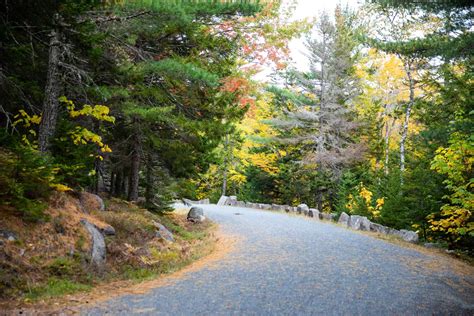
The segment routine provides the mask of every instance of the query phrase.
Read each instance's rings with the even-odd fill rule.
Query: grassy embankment
[[[162,274],[173,272],[212,252],[215,242],[214,225],[208,221],[198,224],[187,222],[184,214],[153,214],[131,203],[116,199],[106,200],[106,211],[92,211],[87,214],[81,208],[77,199],[67,194],[58,194],[51,199],[47,213],[49,220],[39,223],[25,222],[13,208],[3,207],[0,211],[1,216],[0,229],[14,231],[17,235],[17,239],[13,241],[2,240],[0,247],[0,300],[4,304],[46,302],[51,299],[74,293],[90,291],[95,287],[119,280],[128,280],[132,283],[154,278]],[[115,228],[116,235],[106,237],[107,256],[105,266],[99,269],[90,263],[90,252],[91,242],[88,232],[80,222],[83,217],[100,228],[109,225]],[[157,238],[153,220],[162,223],[174,234],[175,242],[171,243],[161,238]]]

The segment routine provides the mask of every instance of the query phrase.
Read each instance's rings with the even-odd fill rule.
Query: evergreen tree
[[[120,133],[127,134],[125,142],[113,136],[120,150],[113,153],[111,175],[107,182],[125,181],[125,185],[109,184],[112,194],[127,196],[129,200],[136,201],[144,188],[148,206],[156,204],[152,201],[157,189],[152,174],[157,168],[163,170],[162,177],[168,174],[178,178],[189,178],[206,171],[212,151],[225,136],[226,126],[243,115],[245,108],[234,106],[239,94],[225,92],[221,83],[234,72],[238,48],[231,39],[214,32],[210,21],[229,19],[234,15],[255,13],[259,5],[202,2],[194,3],[183,2],[178,4],[144,5],[150,11],[143,11],[143,6],[127,5],[120,11],[118,21],[104,25],[103,31],[110,34],[106,49],[112,61],[112,73],[115,83],[110,85],[108,79],[99,90],[100,94],[116,105],[115,109],[123,119],[120,123]],[[125,21],[120,17],[135,16],[143,12],[139,17]],[[140,186],[143,171],[146,185]]]
[[[335,15],[335,22],[332,22],[326,13],[322,14],[315,27],[315,38],[307,40],[307,46],[309,51],[310,71],[306,73],[290,72],[289,81],[293,91],[275,89],[281,100],[290,101],[290,106],[284,119],[273,122],[282,129],[289,131],[288,137],[284,137],[283,140],[298,145],[302,155],[302,162],[307,165],[317,166],[317,170],[322,178],[328,177],[324,182],[337,181],[341,175],[342,170],[349,165],[362,158],[364,144],[355,142],[354,136],[358,126],[352,119],[352,106],[351,102],[358,93],[358,84],[354,73],[355,49],[356,43],[353,38],[353,31],[350,27],[350,15],[338,8]],[[332,196],[333,192],[327,186],[321,185],[316,189],[316,194],[319,208],[322,209],[323,195]],[[299,96],[291,95],[295,93]]]

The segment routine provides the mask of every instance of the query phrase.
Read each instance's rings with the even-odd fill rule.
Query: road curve
[[[221,225],[223,232],[238,236],[241,240],[236,248],[218,262],[161,286],[141,295],[125,295],[81,311],[85,315],[111,314],[116,315],[145,314],[154,315],[379,315],[474,315],[474,276],[471,268],[462,269],[445,257],[402,247],[330,224],[311,219],[272,212],[233,207],[210,206],[204,206],[205,215]]]

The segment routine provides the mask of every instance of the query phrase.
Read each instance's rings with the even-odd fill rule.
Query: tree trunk
[[[110,181],[109,190],[108,190],[110,195],[113,196],[115,195],[115,191],[116,175],[118,175],[114,172],[111,172],[110,179]]]
[[[227,170],[226,168],[224,169],[223,178],[222,191],[222,195],[226,196],[227,184]]]
[[[390,147],[389,149],[390,143],[390,138],[393,126],[394,126],[396,120],[394,117],[390,125],[388,121],[386,124],[384,139],[385,145],[385,150],[384,171],[385,175],[388,175],[389,171],[388,167],[389,165],[389,159]]]
[[[227,183],[228,161],[227,152],[229,145],[229,138],[228,134],[225,135],[224,146],[224,152],[223,175],[222,194],[223,195],[225,196],[226,195],[227,187]]]
[[[384,170],[384,174],[387,175],[388,175],[389,152],[390,138],[390,128],[388,122],[386,124],[384,140],[385,146],[385,150]]]
[[[94,163],[94,172],[95,170],[94,181],[92,191],[92,193],[98,194],[103,188],[100,182],[102,178],[102,182],[103,181],[103,177],[101,165],[101,161],[98,159],[96,159]]]
[[[146,204],[147,206],[151,206],[153,201],[154,193],[154,184],[153,165],[151,155],[149,155],[149,156],[146,163],[146,181],[145,194]]]
[[[321,212],[322,212],[323,204],[323,193],[320,189],[317,194],[317,209]]]
[[[122,181],[121,192],[121,196],[126,197],[128,197],[129,187],[129,174],[127,170],[127,173],[124,173],[124,177]]]
[[[60,82],[59,77],[60,49],[60,32],[56,29],[51,31],[50,37],[49,50],[48,70],[46,83],[41,122],[39,128],[38,138],[39,150],[42,152],[47,152],[50,144],[50,138],[54,135],[55,131],[59,107]]]
[[[122,195],[123,191],[123,179],[124,177],[123,170],[121,170],[116,173],[115,185],[114,188],[113,195],[118,197]]]
[[[141,147],[140,138],[137,131],[135,135],[131,160],[131,164],[129,184],[128,199],[130,201],[137,201],[139,192],[139,181],[140,159]],[[138,126],[138,123],[133,125]]]
[[[138,199],[139,189],[139,176],[140,160],[140,156],[138,151],[139,147],[135,145],[134,148],[132,155],[131,162],[130,176],[129,181],[129,185],[128,200],[131,201],[135,201]]]
[[[408,129],[411,112],[414,102],[414,81],[412,77],[411,68],[411,64],[408,64],[406,72],[407,72],[407,76],[409,81],[409,101],[406,108],[405,115],[405,119],[402,128],[401,132],[400,149],[400,169],[401,175],[400,182],[403,186],[403,174],[405,170],[405,147],[406,141],[408,134]]]

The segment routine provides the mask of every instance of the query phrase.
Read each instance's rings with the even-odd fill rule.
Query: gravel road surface
[[[81,311],[83,315],[129,315],[133,314],[156,315],[445,315],[474,315],[474,276],[471,269],[462,269],[451,260],[442,256],[397,245],[313,219],[273,212],[233,207],[205,205],[205,215],[219,224],[224,233],[238,236],[239,240],[235,249],[217,262],[172,281],[145,294],[121,296]]]

